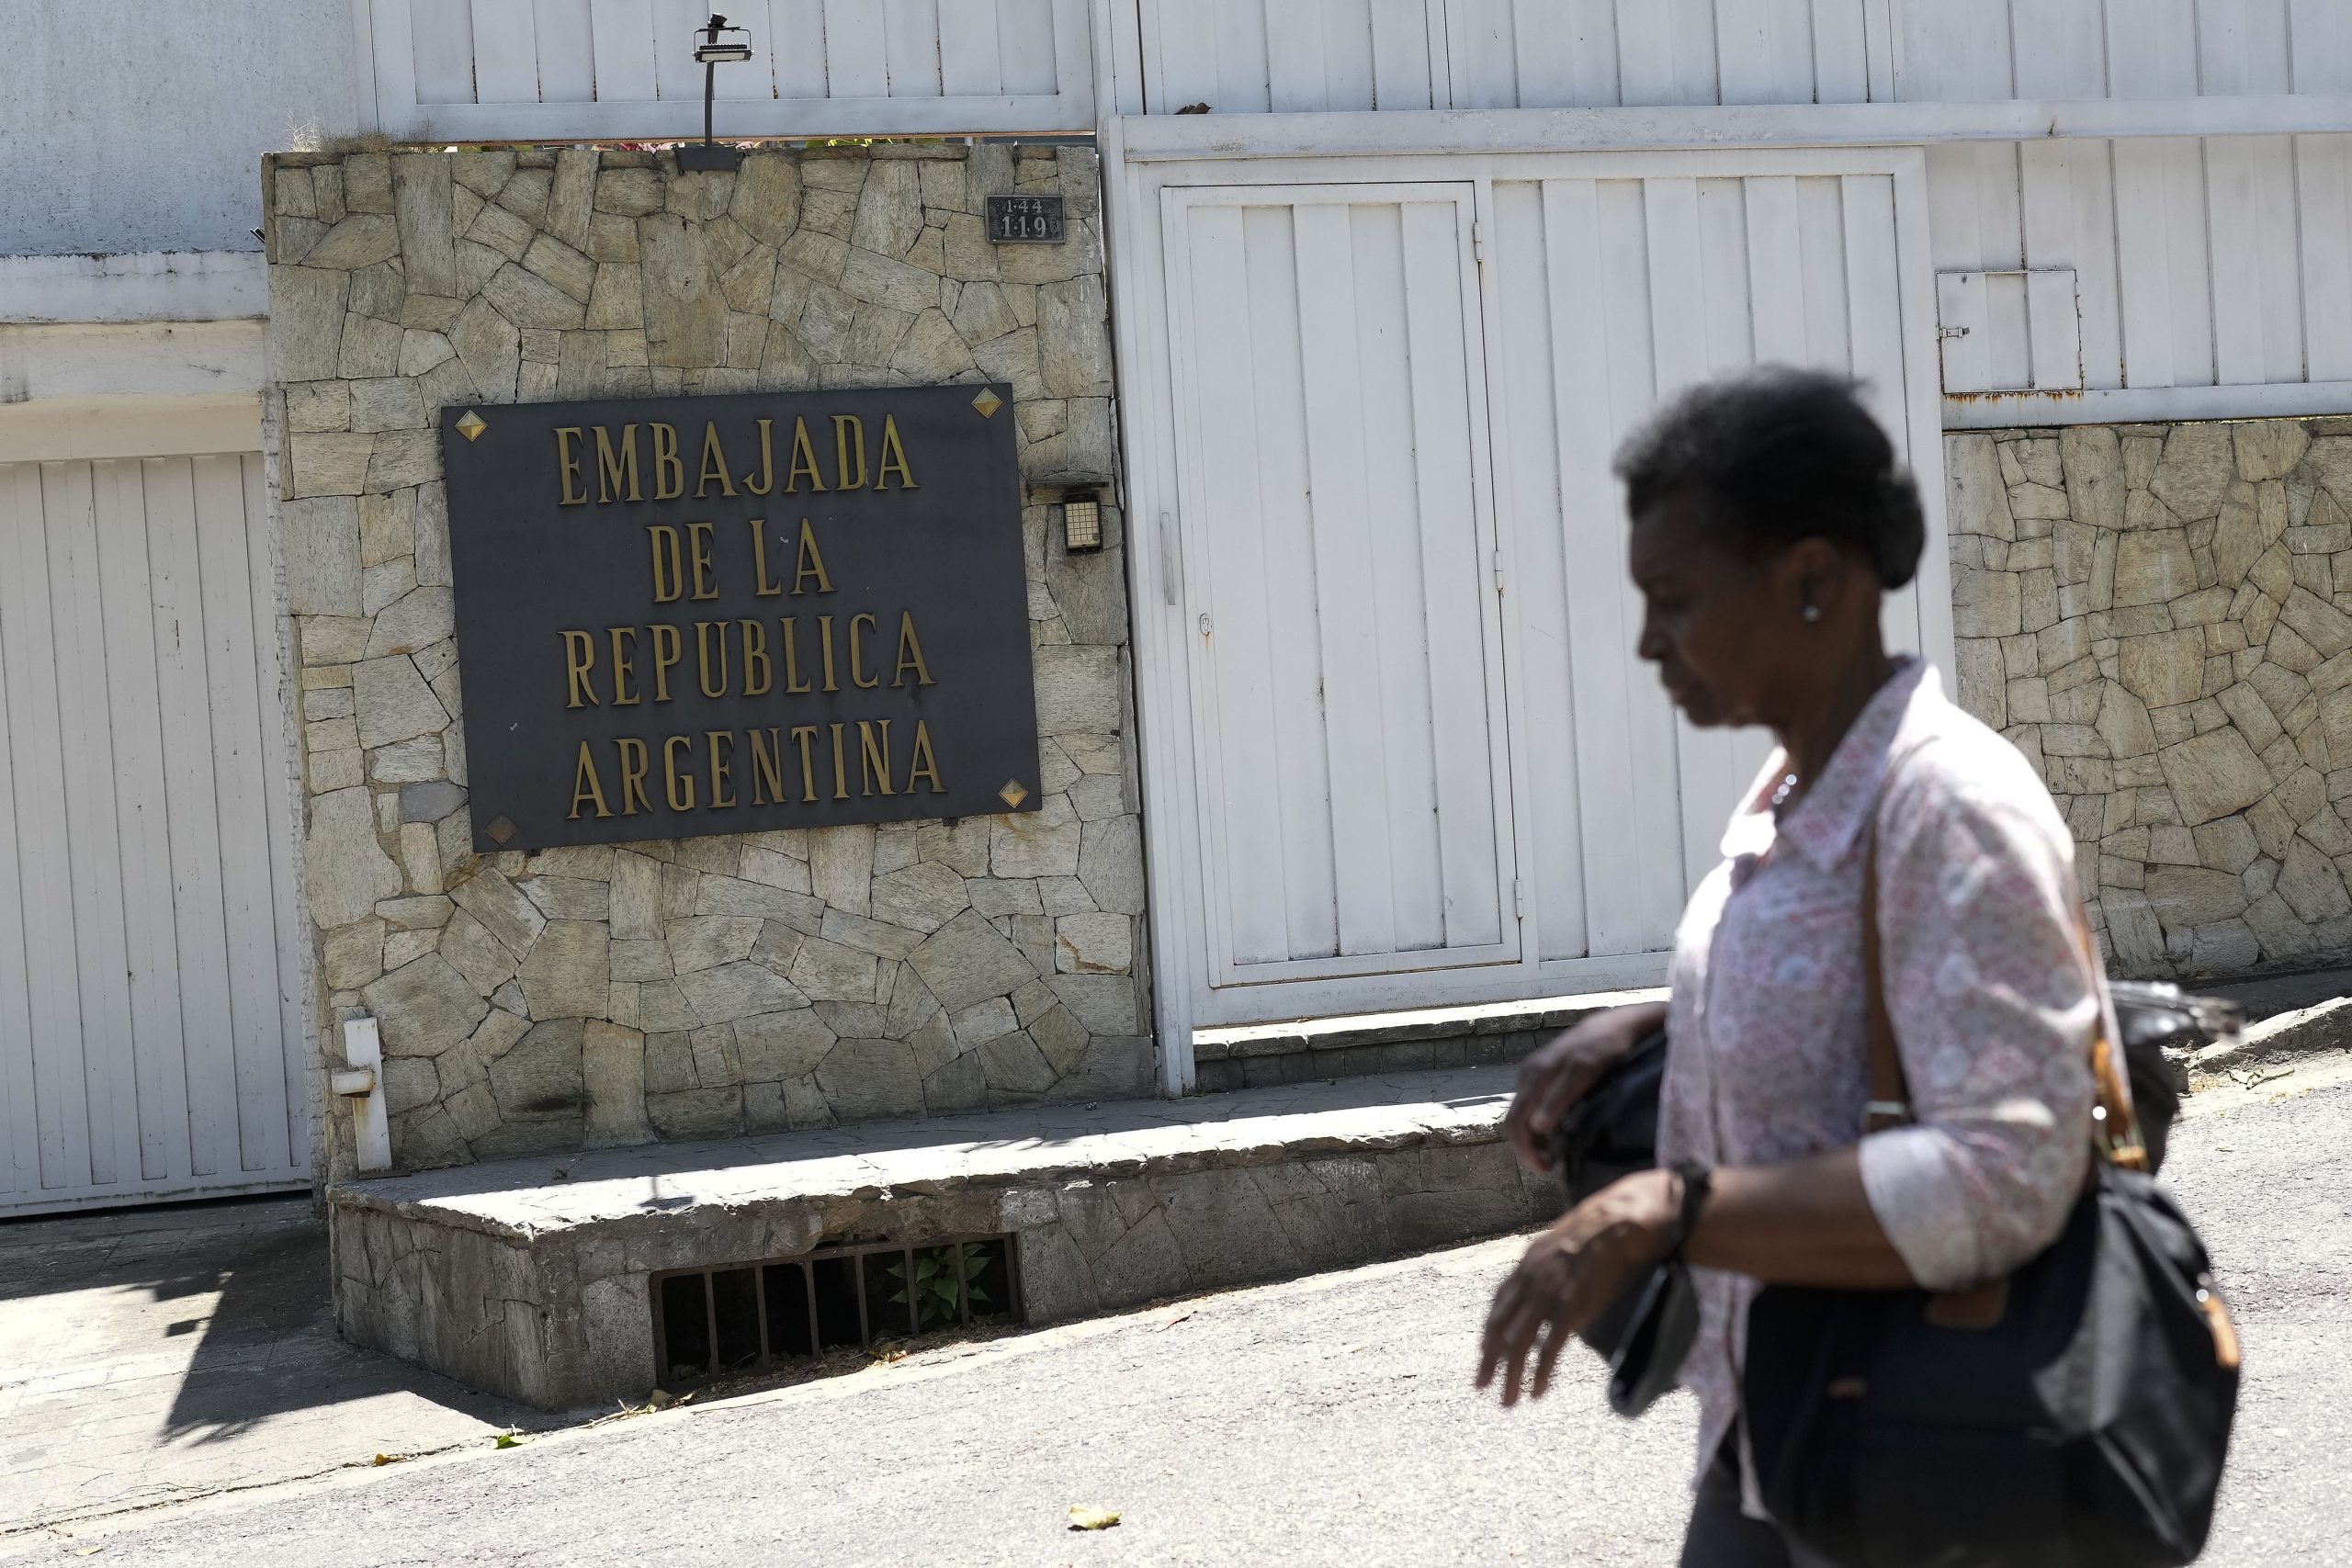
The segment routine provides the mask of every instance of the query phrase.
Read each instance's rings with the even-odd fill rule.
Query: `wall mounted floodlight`
[[[732,171],[741,165],[741,152],[735,148],[717,145],[713,140],[713,118],[716,64],[722,62],[743,62],[752,59],[749,29],[729,26],[723,14],[713,13],[699,33],[703,40],[695,50],[695,59],[706,65],[705,136],[702,144],[684,144],[678,150],[679,168],[687,172]]]
[[[1103,546],[1101,491],[1096,486],[1064,489],[1061,504],[1065,553],[1075,554],[1100,550]]]

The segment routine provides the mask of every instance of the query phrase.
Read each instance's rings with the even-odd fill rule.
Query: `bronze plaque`
[[[483,852],[1036,809],[1039,766],[1015,446],[1008,388],[965,386],[444,408],[441,415],[474,841]]]

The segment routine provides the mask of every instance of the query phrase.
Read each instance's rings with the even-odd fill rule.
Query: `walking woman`
[[[1730,819],[1719,864],[1691,897],[1676,938],[1669,1001],[1592,1016],[1527,1060],[1506,1127],[1522,1159],[1541,1169],[1562,1113],[1645,1033],[1663,1023],[1669,1036],[1655,1168],[1603,1189],[1537,1238],[1496,1295],[1483,1349],[1480,1385],[1500,1381],[1503,1404],[1543,1392],[1567,1338],[1680,1242],[1697,1289],[1700,1328],[1680,1376],[1700,1402],[1699,1483],[1681,1562],[1715,1568],[1805,1562],[1764,1518],[1738,1405],[1748,1305],[1762,1284],[1954,1290],[2007,1275],[2053,1242],[2084,1189],[2094,1087],[2087,1047],[2109,1004],[2077,924],[2073,841],[2039,776],[2014,747],[1947,699],[1932,667],[1888,653],[1881,636],[1883,595],[1911,581],[1926,536],[1917,491],[1849,382],[1818,374],[1767,369],[1692,389],[1664,409],[1617,458],[1632,518],[1630,569],[1645,607],[1638,650],[1693,725],[1770,727],[1781,748]],[[1909,1089],[1908,1123],[1870,1133],[1863,875],[1875,854],[1883,991]]]

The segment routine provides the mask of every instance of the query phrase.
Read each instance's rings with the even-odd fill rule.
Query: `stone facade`
[[[339,1061],[338,1022],[362,1008],[380,1020],[395,1160],[401,1168],[1149,1091],[1152,1063],[1121,518],[1107,508],[1103,551],[1066,556],[1044,503],[1023,507],[1045,806],[1038,814],[484,855],[472,852],[437,419],[443,405],[986,380],[1011,384],[1025,479],[1114,473],[1098,165],[1091,149],[932,144],[752,152],[738,173],[680,174],[670,155],[585,149],[277,155],[265,166],[272,302],[272,470],[300,673],[307,900],[316,936],[322,1052]],[[1070,220],[1065,245],[990,246],[978,216],[989,193],[1059,194]],[[330,1116],[330,1174],[350,1169],[348,1120]]]
[[[2079,867],[2114,971],[2137,977],[2211,976],[2352,945],[2352,418],[2318,418],[1957,434],[1946,436],[1960,699],[2036,761],[2077,840]]]

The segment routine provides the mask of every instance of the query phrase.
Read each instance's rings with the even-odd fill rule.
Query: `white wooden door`
[[[1658,402],[1697,381],[1752,363],[1800,364],[1852,375],[1905,459],[1917,465],[1892,175],[1498,178],[1489,276],[1503,543],[1510,565],[1514,744],[1544,787],[1529,791],[1524,865],[1539,958],[1550,961],[1659,951],[1669,945],[1686,892],[1717,863],[1724,823],[1771,750],[1764,730],[1697,730],[1674,716],[1651,669],[1633,657],[1640,604],[1626,578],[1623,491],[1608,468],[1614,447]],[[1918,591],[1889,598],[1887,634],[1898,648],[1923,647]],[[1942,562],[1931,556],[1922,570],[1942,593]],[[1932,451],[1923,470],[1932,484],[1940,464]]]
[[[1193,707],[1191,729],[1212,987],[1398,973],[1515,961],[1519,951],[1476,265],[1471,185],[1171,189],[1164,197]]]
[[[302,977],[280,954],[305,951],[294,917],[281,661],[258,455],[0,464],[0,1213],[307,1185],[311,1122],[300,1059]]]

